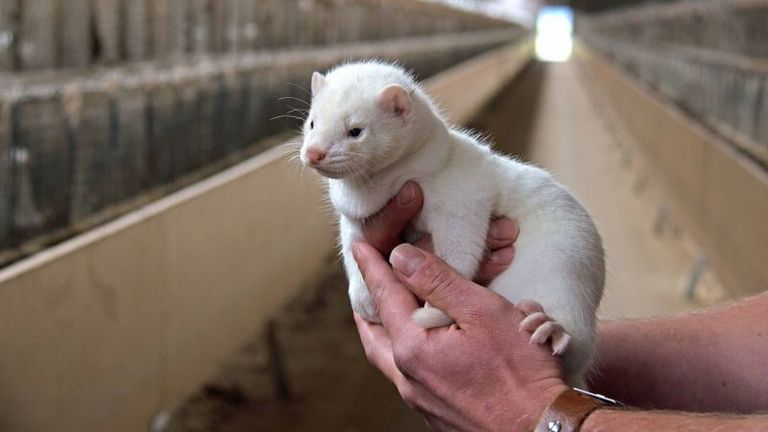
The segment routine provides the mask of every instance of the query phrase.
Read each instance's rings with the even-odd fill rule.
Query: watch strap
[[[563,391],[545,410],[534,432],[575,432],[579,431],[587,416],[597,409],[607,405],[600,400],[570,388]]]

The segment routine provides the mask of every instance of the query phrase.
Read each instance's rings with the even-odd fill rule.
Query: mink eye
[[[313,129],[314,127],[314,121],[310,121],[310,129]]]
[[[362,131],[362,129],[360,128],[354,128],[350,130],[349,130],[348,134],[349,136],[354,138],[359,137]]]

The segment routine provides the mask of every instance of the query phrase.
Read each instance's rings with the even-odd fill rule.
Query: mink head
[[[412,76],[398,66],[372,61],[346,64],[332,70],[325,76],[317,72],[312,75],[312,104],[303,128],[303,143],[300,153],[302,162],[326,177],[337,179],[366,179],[383,169],[403,159],[424,140],[424,130],[427,126],[421,117],[426,106],[419,88]]]

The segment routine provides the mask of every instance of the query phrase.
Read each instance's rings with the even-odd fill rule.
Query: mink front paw
[[[381,321],[376,311],[368,290],[364,283],[350,283],[349,290],[350,302],[353,310],[364,319],[369,322],[376,323],[380,323]]]
[[[418,309],[413,313],[412,317],[415,323],[421,327],[426,329],[449,326],[454,323],[454,320],[440,310],[425,304],[425,307]]]
[[[523,312],[528,316],[520,324],[519,331],[525,331],[532,332],[530,343],[544,344],[549,341],[551,343],[553,355],[563,355],[567,350],[571,341],[571,337],[563,328],[560,324],[544,313],[542,305],[536,302],[530,300],[527,300],[516,303],[515,307]]]

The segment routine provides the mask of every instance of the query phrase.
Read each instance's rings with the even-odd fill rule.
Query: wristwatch
[[[619,402],[601,395],[575,388],[570,388],[563,391],[545,410],[534,432],[578,432],[588,416],[597,409],[603,407],[609,407],[618,408],[624,406]]]

